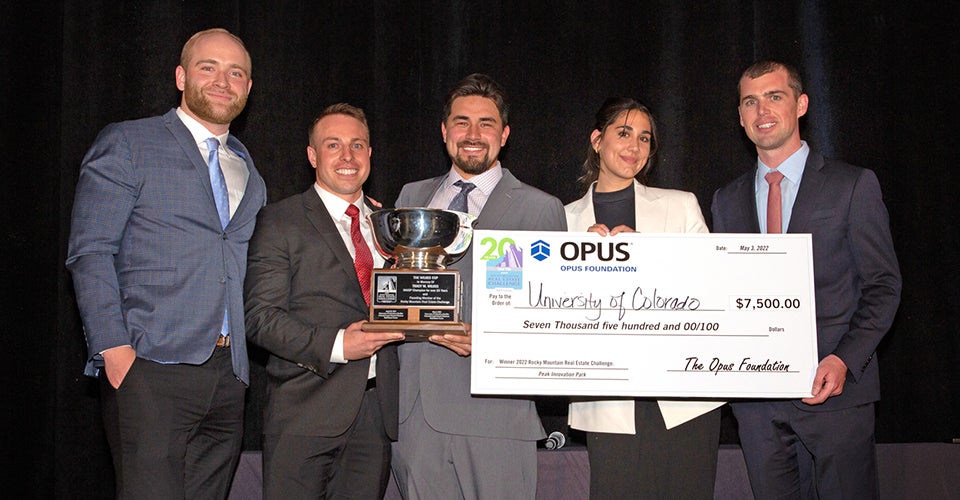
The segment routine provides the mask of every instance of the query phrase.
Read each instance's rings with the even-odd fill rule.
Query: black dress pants
[[[591,473],[590,484],[590,496],[593,500],[616,499],[672,499],[711,500],[714,495],[719,444],[720,416],[719,408],[669,430],[665,426],[656,400],[637,399],[635,403],[636,435],[587,432],[588,453]]]
[[[118,389],[113,389],[102,369],[100,377],[104,424],[114,463],[118,499],[223,499],[227,497],[239,456],[242,440],[245,385],[234,376],[230,347],[218,347],[207,361],[201,365],[165,364],[137,358]]]

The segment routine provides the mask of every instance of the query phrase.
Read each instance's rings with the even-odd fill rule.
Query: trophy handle
[[[477,216],[462,212],[454,211],[448,211],[456,214],[459,219],[459,231],[453,242],[444,248],[444,251],[448,257],[444,264],[448,265],[460,260],[469,248],[472,241],[473,229]]]
[[[472,230],[475,223],[478,217],[477,216],[462,212],[454,212],[457,214],[461,228],[467,228]]]

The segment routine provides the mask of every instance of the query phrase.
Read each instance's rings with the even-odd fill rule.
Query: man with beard
[[[400,346],[400,424],[398,441],[393,444],[393,470],[404,498],[465,498],[530,499],[535,497],[537,478],[536,441],[545,437],[534,403],[530,400],[471,396],[470,389],[470,367],[471,339],[468,328],[466,335],[434,335],[428,343],[407,343]],[[502,166],[497,158],[509,135],[508,110],[504,90],[486,75],[474,74],[463,79],[447,96],[441,130],[453,166],[445,175],[403,186],[396,207],[429,207],[457,210],[477,215],[476,229],[566,231],[564,208],[558,199],[521,182]],[[459,270],[463,283],[463,320],[469,324],[471,317],[472,277],[472,249],[462,260],[450,267]]]
[[[249,380],[242,297],[248,245],[259,209],[266,203],[266,189],[244,145],[229,133],[230,122],[243,110],[251,85],[251,59],[240,39],[223,29],[211,29],[194,34],[184,45],[175,81],[182,94],[180,106],[161,116],[112,124],[101,132],[83,160],[73,210],[67,265],[72,274],[88,349],[87,375],[99,377],[105,429],[114,460],[118,498],[226,498],[241,446],[244,391]]]

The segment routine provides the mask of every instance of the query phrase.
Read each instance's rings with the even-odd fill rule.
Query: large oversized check
[[[719,398],[794,398],[809,397],[817,362],[812,246],[810,235],[712,234],[623,234],[605,238],[592,233],[574,233],[478,230],[474,233],[472,393],[477,394],[628,396]]]

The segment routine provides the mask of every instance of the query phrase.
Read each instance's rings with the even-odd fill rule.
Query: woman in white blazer
[[[574,401],[569,406],[570,427],[586,431],[591,475],[590,483],[591,499],[630,498],[713,499],[720,425],[719,402],[671,401],[626,398],[613,400]],[[619,97],[607,100],[596,114],[595,127],[590,136],[590,147],[580,180],[587,189],[582,198],[565,206],[568,229],[572,231],[592,231],[610,237],[629,232],[683,233],[708,231],[695,195],[688,192],[650,187],[643,184],[657,146],[656,126],[651,112],[636,99]]]

